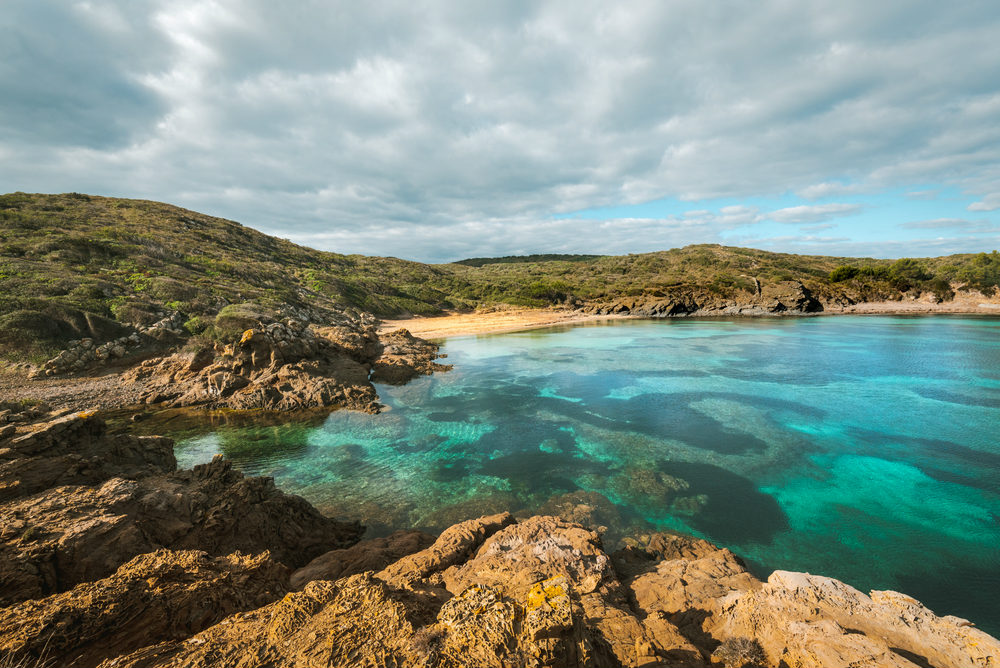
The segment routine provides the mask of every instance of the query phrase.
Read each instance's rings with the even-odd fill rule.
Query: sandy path
[[[407,328],[413,335],[427,339],[437,339],[460,336],[509,332],[527,330],[565,324],[574,324],[604,320],[619,319],[625,316],[590,315],[572,311],[536,309],[513,309],[504,311],[466,313],[432,317],[417,317],[406,319],[384,321],[379,332],[387,332],[400,328]]]

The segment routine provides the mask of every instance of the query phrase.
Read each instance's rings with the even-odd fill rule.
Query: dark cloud
[[[949,186],[982,198],[969,209],[986,212],[1000,190],[1000,12],[995,3],[883,2],[791,3],[774,0],[739,7],[701,2],[380,3],[153,0],[70,2],[66,0],[6,0],[0,18],[0,183],[1,190],[82,191],[159,199],[231,218],[325,248],[430,259],[561,248],[585,251],[650,250],[658,245],[722,240],[737,226],[773,221],[814,224],[848,214],[878,189]],[[762,213],[755,209],[661,218],[651,222],[608,221],[599,238],[584,239],[554,214],[661,199],[776,197],[793,191],[810,200],[848,196],[860,203],[823,203]]]

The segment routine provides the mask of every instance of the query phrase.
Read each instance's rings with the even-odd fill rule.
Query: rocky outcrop
[[[824,311],[824,304],[800,281],[781,281],[764,283],[754,278],[755,291],[749,292],[737,292],[736,296],[725,297],[702,286],[680,286],[667,295],[662,294],[620,298],[610,302],[593,302],[580,307],[586,312],[602,315],[621,314],[652,318],[695,316],[722,316],[741,315],[745,316],[806,314]]]
[[[371,411],[377,410],[377,395],[368,380],[369,368],[331,340],[317,335],[301,322],[289,321],[246,330],[233,344],[215,346],[145,362],[124,375],[125,382],[143,383],[146,389],[142,397],[145,402],[173,406],[204,405],[215,408],[291,410],[327,406],[341,406]]]
[[[407,330],[401,328],[381,336],[383,350],[380,356],[375,360],[372,375],[372,381],[393,384],[403,384],[420,375],[429,375],[435,372],[451,370],[452,366],[440,364],[434,361],[439,358],[438,345],[414,336]]]
[[[418,375],[451,368],[435,363],[438,346],[403,332],[387,335],[384,343],[378,339],[375,318],[364,315],[355,318],[346,318],[336,326],[314,330],[302,321],[288,320],[246,329],[236,340],[226,346],[220,344],[145,362],[124,375],[125,382],[143,384],[142,401],[174,407],[200,405],[216,408],[290,410],[324,407],[343,407],[377,413],[381,407],[372,381],[402,383]]]
[[[334,580],[367,571],[378,571],[406,556],[422,550],[434,543],[435,537],[424,532],[412,530],[399,530],[389,536],[364,540],[348,548],[330,551],[314,559],[305,566],[294,572],[291,577],[292,588],[300,589],[310,582],[316,580]]]
[[[0,502],[37,493],[53,487],[68,485],[94,485],[114,477],[133,478],[168,473],[176,468],[172,439],[160,437],[138,437],[126,434],[109,435],[104,420],[87,413],[75,413],[46,423],[35,429],[28,430],[0,443]]]
[[[0,657],[6,656],[12,665],[61,665],[82,668],[94,666],[107,657],[121,655],[164,641],[185,639],[237,612],[257,609],[278,599],[288,591],[288,569],[270,558],[266,552],[255,556],[236,554],[213,558],[203,552],[162,550],[136,557],[122,566],[112,575],[96,582],[81,584],[69,591],[37,600],[26,601],[0,610]]]
[[[875,591],[867,595],[831,578],[778,571],[762,584],[733,553],[702,540],[666,533],[637,535],[610,554],[597,531],[559,517],[537,516],[516,521],[508,512],[461,522],[436,537],[410,530],[357,543],[362,527],[323,517],[304,500],[280,493],[269,478],[246,478],[220,458],[189,471],[173,471],[166,440],[113,435],[92,415],[71,415],[40,423],[27,408],[4,413],[15,433],[6,435],[3,465],[10,497],[0,503],[0,664],[129,667],[363,666],[436,667],[704,666],[952,668],[997,666],[1000,642],[959,618],[938,616],[902,593]],[[596,519],[588,493],[564,495],[552,507],[573,517]],[[635,475],[636,494],[684,492],[683,480]],[[68,479],[76,483],[31,492],[31,487]],[[19,479],[15,471],[46,472]],[[94,466],[67,466],[92,459]]]
[[[595,532],[553,517],[533,517],[516,523],[506,514],[462,523],[446,531],[432,546],[403,558],[377,574],[370,571],[334,580],[317,580],[258,611],[235,615],[186,641],[165,642],[101,664],[110,667],[285,665],[296,666],[622,666],[903,666],[994,666],[1000,642],[956,619],[938,617],[901,594],[874,591],[870,598],[836,581],[800,574],[776,573],[765,585],[752,576],[735,556],[704,541],[668,534],[655,534],[642,544],[608,555]]]
[[[0,606],[63,591],[79,583],[104,578],[134,556],[162,548],[203,550],[213,555],[270,550],[274,558],[292,568],[301,566],[321,553],[355,543],[363,530],[357,523],[343,523],[324,517],[304,500],[278,491],[270,478],[246,478],[219,457],[211,463],[190,470],[132,480],[115,477],[98,486],[64,486],[0,505]]]
[[[893,591],[872,591],[869,596],[837,580],[801,573],[775,571],[763,586],[720,602],[719,612],[711,622],[714,635],[724,637],[744,636],[757,639],[765,653],[769,665],[809,666],[879,666],[909,668],[913,666],[996,666],[1000,660],[1000,644],[966,620],[951,616],[939,617],[911,597]]]

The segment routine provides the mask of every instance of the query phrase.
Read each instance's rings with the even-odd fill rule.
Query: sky
[[[158,200],[221,217],[318,249],[440,262],[468,257],[534,253],[641,253],[702,242],[799,253],[897,258],[1000,249],[1000,2],[986,1],[737,0],[401,2],[230,0],[0,0],[0,192],[74,192]]]

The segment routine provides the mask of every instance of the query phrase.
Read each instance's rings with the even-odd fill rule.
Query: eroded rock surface
[[[191,470],[137,479],[113,478],[98,486],[75,485],[54,488],[0,505],[0,606],[63,591],[79,583],[104,578],[134,556],[162,548],[202,550],[214,555],[270,550],[274,558],[292,568],[301,566],[325,551],[354,544],[363,530],[355,523],[342,523],[323,516],[304,500],[278,491],[270,478],[246,478],[228,462],[220,458]]]
[[[734,554],[704,541],[667,533],[638,535],[610,554],[598,532],[567,519],[594,518],[592,494],[567,494],[552,505],[567,517],[537,516],[519,520],[506,512],[461,522],[434,537],[411,530],[358,543],[362,527],[324,517],[303,500],[278,491],[269,478],[246,478],[220,458],[189,471],[173,471],[166,441],[111,435],[94,416],[70,415],[36,424],[40,414],[23,409],[4,414],[3,480],[8,497],[0,506],[0,664],[127,667],[210,666],[245,668],[252,666],[551,667],[759,665],[774,668],[893,666],[899,668],[996,667],[1000,643],[962,619],[938,616],[902,593],[874,591],[869,596],[831,578],[779,571],[760,583]],[[664,490],[663,502],[683,490],[682,480],[635,474],[636,494]],[[354,355],[364,354],[364,338],[349,343]],[[74,484],[32,489],[71,479]]]
[[[451,370],[451,365],[443,365],[434,361],[439,357],[437,344],[415,337],[407,329],[398,329],[381,336],[383,347],[382,353],[374,363],[372,374],[372,381],[393,384],[403,384],[420,375],[428,375],[435,372]]]
[[[401,558],[427,548],[435,542],[435,537],[424,532],[412,530],[400,530],[386,537],[363,540],[348,548],[333,550],[317,557],[291,575],[292,588],[300,589],[313,580],[334,580],[367,571],[379,571]]]
[[[146,361],[123,375],[126,382],[141,383],[145,388],[141,399],[147,403],[174,406],[202,405],[215,408],[293,410],[320,407],[343,407],[373,412],[381,409],[370,378],[380,382],[403,383],[418,375],[451,368],[436,363],[438,345],[396,331],[380,340],[377,333],[377,320],[365,313],[355,318],[346,318],[336,326],[315,330],[302,321],[291,320],[260,325],[246,330],[231,344],[204,347],[199,350]]]
[[[938,617],[908,597],[890,592],[873,592],[871,598],[828,578],[777,572],[765,585],[752,576],[732,553],[699,540],[668,534],[653,534],[646,543],[608,555],[595,532],[554,517],[534,517],[516,522],[507,514],[462,523],[444,532],[432,546],[404,557],[380,572],[366,572],[332,581],[316,580],[260,610],[235,615],[188,640],[165,642],[107,662],[105,666],[330,666],[629,666],[700,666],[747,665],[749,659],[763,666],[899,666],[914,667],[991,666],[1000,654],[1000,642],[954,618]]]
[[[52,487],[67,485],[94,485],[114,477],[135,478],[174,471],[176,467],[172,439],[160,437],[139,437],[126,434],[109,435],[104,420],[87,413],[75,413],[46,423],[36,429],[26,429],[16,435],[12,432],[6,442],[0,440],[0,502],[37,493]]]
[[[160,642],[187,638],[222,620],[232,613],[259,608],[278,599],[288,591],[288,569],[264,553],[252,556],[236,554],[213,558],[203,552],[161,550],[134,558],[105,579],[76,586],[72,590],[37,600],[26,601],[0,610],[0,656],[6,656],[21,665],[69,665],[82,668],[96,665],[107,657],[125,654]]]

